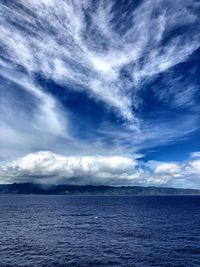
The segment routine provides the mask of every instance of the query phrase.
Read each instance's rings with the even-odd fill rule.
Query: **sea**
[[[19,266],[52,266],[93,267],[97,266],[150,267],[157,266],[162,267],[187,267],[200,266],[200,196],[80,196],[24,195],[0,195],[0,267]]]

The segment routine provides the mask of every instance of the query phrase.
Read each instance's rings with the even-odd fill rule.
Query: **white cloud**
[[[0,163],[0,171],[1,183],[20,182],[52,183],[77,184],[82,185],[86,184],[99,185],[141,185],[146,186],[150,185],[163,186],[190,187],[199,188],[200,160],[188,160],[181,163],[175,162],[169,162],[149,161],[146,163],[139,159],[122,156],[66,156],[47,151],[40,151],[34,153],[28,154],[13,161]]]
[[[185,168],[187,172],[187,173],[191,173],[195,175],[196,174],[200,176],[200,159],[195,159],[197,160],[190,161],[185,167]]]
[[[32,153],[6,164],[1,164],[0,171],[2,177],[6,177],[19,180],[29,179],[32,181],[58,183],[58,182],[62,183],[71,183],[72,178],[72,182],[76,183],[76,179],[78,179],[78,183],[87,183],[87,181],[93,183],[101,184],[102,183],[101,179],[107,183],[114,178],[116,179],[118,175],[122,175],[133,170],[136,165],[136,161],[127,157],[117,156],[84,156],[80,157],[76,156],[66,156],[60,155],[47,151],[39,151],[41,152]]]
[[[153,173],[153,177],[158,176],[161,180],[165,179],[168,185],[184,187],[195,187],[199,188],[200,174],[200,160],[193,160],[189,159],[183,162],[169,162],[149,161],[146,165],[150,168],[152,175]]]
[[[158,174],[169,173],[167,174],[172,174],[179,173],[180,171],[180,167],[178,163],[168,162],[162,162],[154,161],[150,161],[149,163],[154,172],[154,173]]]
[[[36,100],[37,106],[37,110],[36,108],[32,118],[30,118],[33,124],[42,131],[46,131],[50,133],[56,134],[58,135],[67,136],[66,127],[66,118],[64,119],[62,115],[57,106],[57,102],[53,97],[42,90],[39,86],[35,85],[31,79],[24,75],[11,71],[7,67],[6,71],[2,71],[1,74],[11,82],[13,83],[13,87],[17,85],[18,86],[33,96]],[[8,113],[5,106],[5,110],[2,114]],[[10,101],[11,103],[11,98]]]
[[[199,158],[200,156],[200,152],[198,151],[196,152],[194,152],[189,155],[193,158]]]
[[[199,47],[199,31],[178,35],[164,44],[164,35],[177,27],[198,23],[198,17],[188,8],[190,1],[175,4],[171,1],[167,2],[146,0],[128,15],[122,13],[121,16],[128,17],[126,24],[120,24],[119,19],[116,15],[112,5],[103,0],[95,7],[93,1],[55,1],[26,1],[20,0],[19,2],[25,9],[11,5],[1,5],[2,17],[2,24],[0,33],[1,43],[9,58],[14,63],[22,65],[28,72],[39,72],[46,76],[54,79],[58,82],[66,84],[72,83],[78,85],[98,99],[105,101],[108,105],[117,109],[123,117],[135,124],[139,123],[132,111],[132,105],[138,106],[132,96],[140,85],[140,81],[149,78],[158,73],[163,72],[181,62],[185,61],[189,55]],[[127,68],[128,74],[133,80],[119,77],[123,68]],[[122,32],[118,32],[113,20],[119,23],[118,31],[122,26],[126,27]],[[86,20],[86,12],[91,23],[89,25]],[[16,27],[11,21],[15,22]]]

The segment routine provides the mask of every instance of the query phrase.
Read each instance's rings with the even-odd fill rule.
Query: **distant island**
[[[62,195],[200,195],[200,190],[192,189],[171,188],[165,187],[155,187],[151,186],[147,187],[137,186],[122,186],[118,187],[114,186],[103,186],[85,185],[81,186],[75,185],[42,185],[30,183],[15,183],[11,184],[0,184],[0,195],[7,194],[31,194]]]

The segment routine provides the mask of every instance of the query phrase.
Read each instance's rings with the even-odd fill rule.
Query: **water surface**
[[[11,196],[0,196],[0,266],[81,266],[115,266],[134,267],[169,266],[185,267],[200,266],[200,196],[57,196],[13,195]]]

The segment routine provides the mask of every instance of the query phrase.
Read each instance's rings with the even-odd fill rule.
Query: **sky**
[[[200,188],[200,50],[200,0],[146,0],[142,1],[134,0],[86,1],[74,0],[0,0],[0,183],[29,182],[48,184],[103,185],[112,185],[116,186],[127,185],[176,187],[185,188]]]

